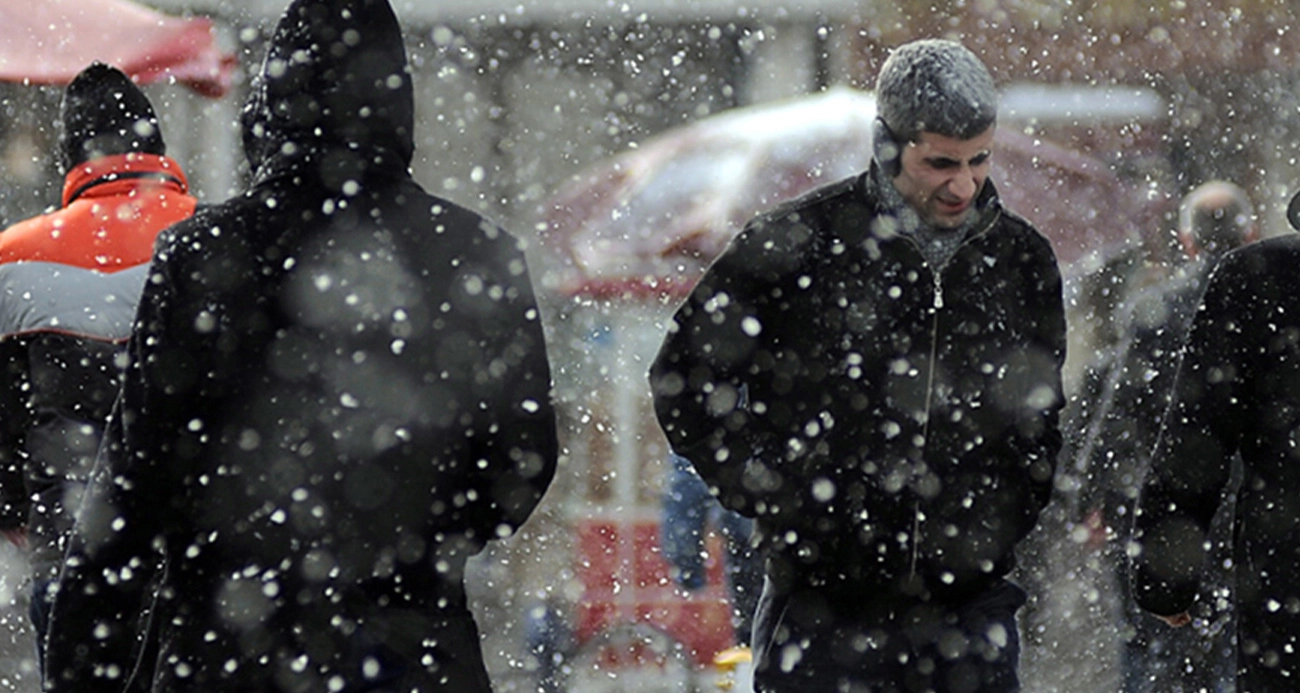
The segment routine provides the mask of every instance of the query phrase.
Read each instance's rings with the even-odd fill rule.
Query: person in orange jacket
[[[62,132],[58,148],[60,166],[66,173],[61,209],[17,223],[0,234],[0,423],[0,534],[29,551],[33,572],[31,614],[41,657],[48,616],[48,588],[59,574],[66,539],[110,409],[118,390],[123,352],[159,230],[192,215],[196,205],[180,166],[167,156],[155,113],[146,96],[119,69],[93,62],[67,86],[62,105]]]

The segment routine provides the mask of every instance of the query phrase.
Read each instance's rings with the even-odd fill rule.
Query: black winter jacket
[[[1214,270],[1189,334],[1172,395],[1141,497],[1135,532],[1142,550],[1135,560],[1135,596],[1140,606],[1156,614],[1171,615],[1186,611],[1194,601],[1205,569],[1206,541],[1213,518],[1225,497],[1233,456],[1240,453],[1244,472],[1235,507],[1234,539],[1240,690],[1259,691],[1293,690],[1300,667],[1300,627],[1295,614],[1300,605],[1300,521],[1300,469],[1297,439],[1300,434],[1300,284],[1295,270],[1300,264],[1300,236],[1290,234],[1249,245],[1228,253]]]
[[[62,562],[65,536],[70,532],[85,481],[89,476],[108,414],[118,393],[121,355],[135,303],[144,280],[144,269],[107,274],[51,263],[15,263],[0,265],[0,360],[5,366],[0,390],[0,459],[5,470],[14,472],[0,484],[5,500],[4,524],[11,528],[26,527],[31,547],[30,561],[34,579],[43,582],[56,579]]]
[[[426,193],[407,174],[412,151],[413,95],[399,26],[384,0],[297,0],[280,22],[245,112],[245,145],[256,174],[250,190],[171,229],[160,241],[129,346],[131,361],[55,601],[47,672],[55,691],[122,690],[124,678],[152,691],[488,691],[489,684],[462,581],[466,560],[491,540],[507,536],[529,516],[555,473],[557,442],[548,363],[525,257],[516,239],[469,211]],[[137,625],[135,615],[153,593],[151,623]]]
[[[1065,334],[1060,275],[1048,242],[1024,220],[1001,209],[991,182],[979,197],[980,222],[945,268],[930,267],[911,238],[894,233],[894,217],[882,211],[870,171],[758,216],[730,245],[678,311],[650,374],[658,417],[674,449],[691,460],[727,506],[757,518],[769,556],[768,573],[777,594],[813,589],[840,601],[837,613],[850,614],[864,596],[898,590],[920,598],[957,599],[986,588],[1014,566],[1013,546],[1032,529],[1049,496],[1061,436],[1058,427]]]

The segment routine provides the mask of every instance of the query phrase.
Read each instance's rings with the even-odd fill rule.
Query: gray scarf
[[[874,166],[870,170],[879,193],[883,216],[892,217],[892,232],[911,238],[915,242],[927,263],[936,270],[944,268],[975,228],[979,220],[985,216],[981,213],[969,214],[964,222],[957,228],[948,229],[935,227],[922,221],[914,208],[906,202],[890,180],[886,178],[880,167]]]

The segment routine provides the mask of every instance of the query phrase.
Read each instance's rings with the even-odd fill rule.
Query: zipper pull
[[[942,283],[938,272],[934,272],[934,309],[940,309],[944,307]]]

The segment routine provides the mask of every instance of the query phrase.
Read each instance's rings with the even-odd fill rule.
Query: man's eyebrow
[[[933,155],[935,156],[925,157],[925,161],[933,165],[951,165],[960,163],[959,159],[943,155]],[[983,150],[973,155],[969,160],[970,163],[978,162],[991,156],[993,150]]]

